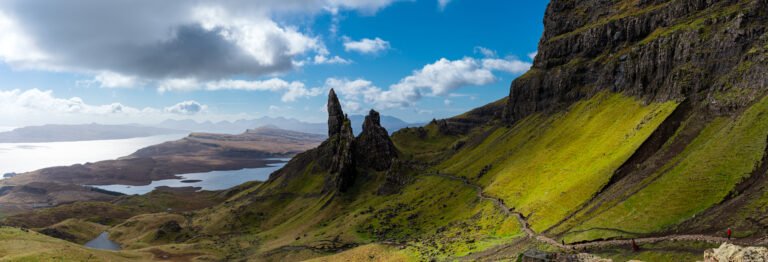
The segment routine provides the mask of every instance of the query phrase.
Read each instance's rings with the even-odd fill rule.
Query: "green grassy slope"
[[[764,116],[768,111],[768,99],[763,99],[738,117],[718,118],[708,124],[698,137],[664,167],[645,188],[615,206],[605,207],[601,213],[573,229],[575,233],[568,236],[571,241],[575,241],[618,236],[622,234],[614,230],[590,230],[594,228],[609,228],[638,233],[647,233],[659,231],[682,222],[724,200],[734,189],[737,183],[747,178],[759,164],[764,152],[768,135],[768,120]]]
[[[234,197],[226,204],[216,208],[204,211],[204,215],[196,219],[195,224],[205,227],[204,232],[223,232],[238,231],[242,234],[223,239],[223,247],[230,252],[238,252],[243,256],[262,256],[286,246],[325,248],[352,243],[363,244],[384,241],[407,242],[409,247],[404,252],[415,258],[453,257],[463,255],[523,236],[516,220],[504,215],[490,202],[480,200],[475,190],[459,181],[433,176],[421,176],[399,194],[391,196],[375,195],[376,189],[382,183],[381,179],[373,179],[357,185],[357,191],[350,195],[320,194],[320,187],[306,188],[303,195],[272,195],[263,193],[271,190],[255,190]],[[314,174],[307,172],[304,176],[320,176],[328,174]],[[288,184],[288,189],[295,186]]]
[[[149,260],[153,257],[148,253],[132,252],[116,252],[96,250],[91,249],[69,242],[50,237],[31,231],[23,231],[15,228],[3,227],[0,230],[0,261],[126,261]]]
[[[510,128],[502,127],[493,128],[490,135],[479,145],[463,149],[438,166],[439,170],[477,180],[484,185],[489,193],[503,199],[509,205],[526,215],[534,230],[543,231],[564,218],[589,199],[608,182],[615,170],[624,163],[655,129],[675,108],[676,104],[672,102],[644,105],[639,101],[617,94],[603,93],[589,100],[575,104],[566,112],[550,115],[534,115],[520,121]],[[477,178],[484,168],[488,169],[487,173]]]

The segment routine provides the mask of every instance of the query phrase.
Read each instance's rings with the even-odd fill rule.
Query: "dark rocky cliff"
[[[768,47],[768,0],[649,0],[627,1],[585,0],[552,0],[547,9],[545,17],[545,31],[539,45],[539,52],[530,71],[513,82],[504,116],[509,121],[513,122],[535,112],[544,112],[562,109],[576,101],[589,97],[603,90],[608,90],[642,98],[648,101],[691,100],[694,105],[720,114],[738,110],[764,95],[768,81],[766,54]]]

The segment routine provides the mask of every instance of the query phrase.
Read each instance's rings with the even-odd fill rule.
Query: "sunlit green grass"
[[[439,167],[443,171],[473,178],[487,165],[491,165],[490,171],[479,180],[490,194],[503,199],[508,206],[513,207],[530,217],[529,222],[534,230],[543,231],[561,220],[590,198],[608,181],[615,170],[625,162],[666,117],[676,108],[676,103],[670,102],[646,105],[635,99],[616,94],[603,93],[591,99],[577,103],[565,112],[552,115],[534,115],[520,121],[510,128],[498,128],[479,145],[459,152]]]
[[[764,99],[739,116],[732,118],[719,118],[711,122],[685,150],[661,169],[661,176],[646,187],[626,200],[587,221],[574,229],[578,231],[602,227],[615,228],[627,231],[643,233],[658,231],[682,222],[720,202],[730,193],[738,182],[749,176],[753,169],[759,165],[764,152],[768,135],[768,120],[765,116],[768,111],[768,100]],[[588,231],[569,236],[570,241],[574,241],[616,236],[617,233],[602,231]]]

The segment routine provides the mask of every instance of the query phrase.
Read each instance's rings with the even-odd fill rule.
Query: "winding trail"
[[[472,183],[466,178],[452,175],[431,173],[424,176],[434,176],[461,182],[466,186],[474,188],[477,192],[478,198],[493,202],[504,214],[516,217],[523,231],[528,238],[566,250],[578,250],[622,246],[631,246],[632,239],[595,240],[573,244],[563,244],[554,239],[542,234],[537,233],[531,229],[524,215],[515,211],[504,204],[503,200],[487,195],[481,186]],[[638,244],[654,243],[664,241],[694,241],[714,243],[730,242],[741,245],[755,245],[761,243],[743,240],[729,240],[724,237],[720,237],[705,235],[687,234],[681,235],[670,235],[654,237],[634,238],[634,241]]]

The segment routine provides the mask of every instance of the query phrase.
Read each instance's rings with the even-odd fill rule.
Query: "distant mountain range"
[[[314,134],[327,134],[327,123],[316,123],[306,122],[294,119],[281,117],[263,117],[254,119],[230,121],[210,122],[212,121],[199,122],[192,120],[167,120],[155,126],[163,128],[199,132],[229,133],[234,134],[243,132],[244,130],[267,126],[272,126],[276,128]],[[391,133],[403,128],[423,125],[424,124],[408,123],[398,118],[390,116],[381,116],[381,124]],[[351,115],[349,117],[353,126],[353,130],[357,135],[361,132],[364,119],[364,115]]]
[[[79,141],[97,140],[118,139],[122,139],[151,136],[158,135],[183,133],[184,131],[158,127],[135,125],[112,125],[90,124],[84,124],[82,125],[53,125],[31,126],[19,128],[5,132],[0,132],[0,143],[23,143],[46,142]]]
[[[70,125],[48,125],[24,127],[5,132],[0,132],[0,143],[21,143],[79,141],[117,139],[123,139],[158,135],[199,132],[238,134],[250,129],[269,126],[275,128],[305,133],[327,135],[327,124],[305,122],[294,119],[281,117],[263,117],[256,119],[214,122],[210,121],[200,122],[192,120],[166,120],[156,125],[141,125],[135,124],[113,125],[92,124]],[[408,127],[421,126],[422,124],[408,123],[393,116],[381,116],[381,124],[391,133],[400,129]],[[353,126],[353,131],[357,134],[361,133],[364,116],[360,115],[350,115],[350,120]]]

